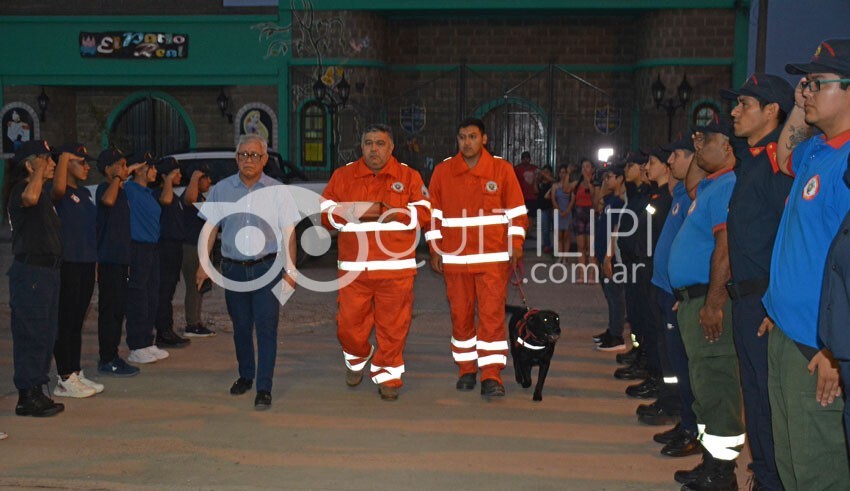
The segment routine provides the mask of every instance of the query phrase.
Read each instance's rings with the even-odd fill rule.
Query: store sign
[[[81,57],[88,57],[124,59],[184,59],[188,57],[188,35],[182,34],[139,32],[81,32],[79,38]]]

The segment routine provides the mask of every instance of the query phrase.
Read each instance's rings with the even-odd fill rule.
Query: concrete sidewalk
[[[513,383],[511,362],[504,373],[507,390],[505,399],[486,403],[476,392],[463,394],[454,389],[456,374],[449,350],[450,322],[442,278],[423,268],[417,278],[415,316],[407,344],[405,385],[397,402],[382,402],[369,379],[355,389],[346,388],[341,352],[335,336],[335,294],[298,291],[282,312],[273,407],[264,413],[253,411],[253,394],[232,397],[227,390],[237,375],[222,290],[214,288],[204,307],[219,336],[194,340],[189,348],[172,351],[169,359],[142,367],[141,375],[128,379],[97,377],[96,298],[93,302],[84,331],[83,364],[88,376],[107,385],[104,393],[86,400],[62,399],[67,411],[53,418],[39,419],[14,416],[16,392],[12,383],[11,335],[8,328],[0,329],[0,429],[11,434],[0,446],[0,489],[163,490],[343,489],[366,490],[433,489],[484,490],[676,490],[673,471],[695,466],[700,458],[670,459],[660,455],[651,435],[666,428],[638,425],[634,412],[639,401],[627,399],[623,391],[628,383],[613,379],[613,354],[594,351],[590,336],[604,329],[606,311],[599,287],[565,284],[527,285],[527,294],[534,304],[560,311],[564,332],[540,403],[531,402],[531,392]],[[334,278],[333,261],[321,260],[302,270],[310,278],[328,280]],[[8,281],[0,282],[0,323],[9,326]],[[10,243],[0,243],[0,270],[9,269]],[[175,326],[182,327],[182,284],[175,300]],[[744,486],[746,462],[742,457],[739,467],[739,485]]]

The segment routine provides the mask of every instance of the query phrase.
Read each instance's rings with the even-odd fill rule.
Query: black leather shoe
[[[255,410],[265,410],[270,408],[272,401],[271,395],[269,391],[258,391],[255,398],[254,404]]]
[[[677,439],[681,438],[683,434],[687,431],[682,427],[680,423],[675,426],[671,429],[654,435],[653,440],[658,443],[665,444]]]
[[[15,411],[16,415],[22,416],[45,417],[53,416],[64,411],[64,404],[55,402],[43,393],[41,386],[29,390],[19,391],[19,399]]]
[[[635,412],[637,416],[644,414],[651,414],[656,412],[658,404],[657,400],[649,404],[641,404],[637,407]]]
[[[252,388],[253,384],[253,380],[240,377],[233,384],[230,389],[230,393],[233,395],[241,395]]]
[[[659,381],[657,377],[651,376],[641,383],[629,386],[625,389],[626,395],[637,398],[648,399],[657,398],[659,390],[658,387]]]
[[[631,365],[636,360],[638,353],[638,349],[632,348],[631,350],[625,353],[617,354],[616,357],[616,363],[624,365]]]
[[[481,382],[481,395],[485,397],[503,397],[505,394],[505,389],[502,383],[494,379],[488,379]]]
[[[472,373],[461,375],[456,384],[456,389],[459,390],[466,391],[473,390],[476,384],[476,374]]]
[[[702,447],[697,437],[689,432],[685,431],[681,437],[671,441],[664,446],[660,451],[662,455],[673,457],[682,457],[699,454],[702,452]]]
[[[191,340],[181,337],[171,329],[156,333],[156,344],[158,347],[177,348],[182,348],[188,346],[191,342]]]
[[[644,424],[654,426],[660,426],[678,423],[681,418],[678,412],[668,410],[662,406],[656,405],[655,411],[650,413],[646,412],[638,415],[638,421]]]
[[[618,368],[614,374],[615,378],[623,380],[634,380],[645,379],[649,377],[649,373],[647,369],[636,364],[633,364],[627,367]]]

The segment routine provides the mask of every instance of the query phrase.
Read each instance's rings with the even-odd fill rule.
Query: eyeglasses
[[[810,80],[806,79],[801,82],[801,89],[804,90],[808,89],[810,92],[815,93],[821,91],[821,84],[832,83],[850,83],[850,78],[843,78],[839,79],[819,80],[821,79]]]
[[[237,152],[236,155],[237,160],[242,162],[249,161],[255,162],[259,162],[260,160],[265,154],[262,154],[254,152]]]

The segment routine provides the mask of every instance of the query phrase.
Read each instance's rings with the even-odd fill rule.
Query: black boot
[[[736,473],[735,475],[736,461],[732,460],[730,461],[717,459],[707,455],[704,459],[705,465],[703,471],[694,482],[685,484],[680,491],[738,491]]]
[[[674,472],[674,479],[678,482],[684,484],[695,482],[705,469],[706,461],[712,458],[707,451],[703,449],[703,459],[697,466],[690,470],[682,470]]]
[[[630,365],[634,362],[637,357],[638,353],[638,348],[632,348],[631,350],[625,353],[621,353],[616,355],[616,363],[624,365]]]
[[[623,380],[630,380],[645,379],[649,377],[648,364],[648,359],[644,349],[638,349],[634,362],[629,366],[617,369],[614,374],[615,378]]]
[[[16,415],[23,416],[46,417],[53,416],[64,410],[64,404],[56,403],[42,392],[42,385],[35,388],[26,390],[19,390],[19,399],[15,409]]]

